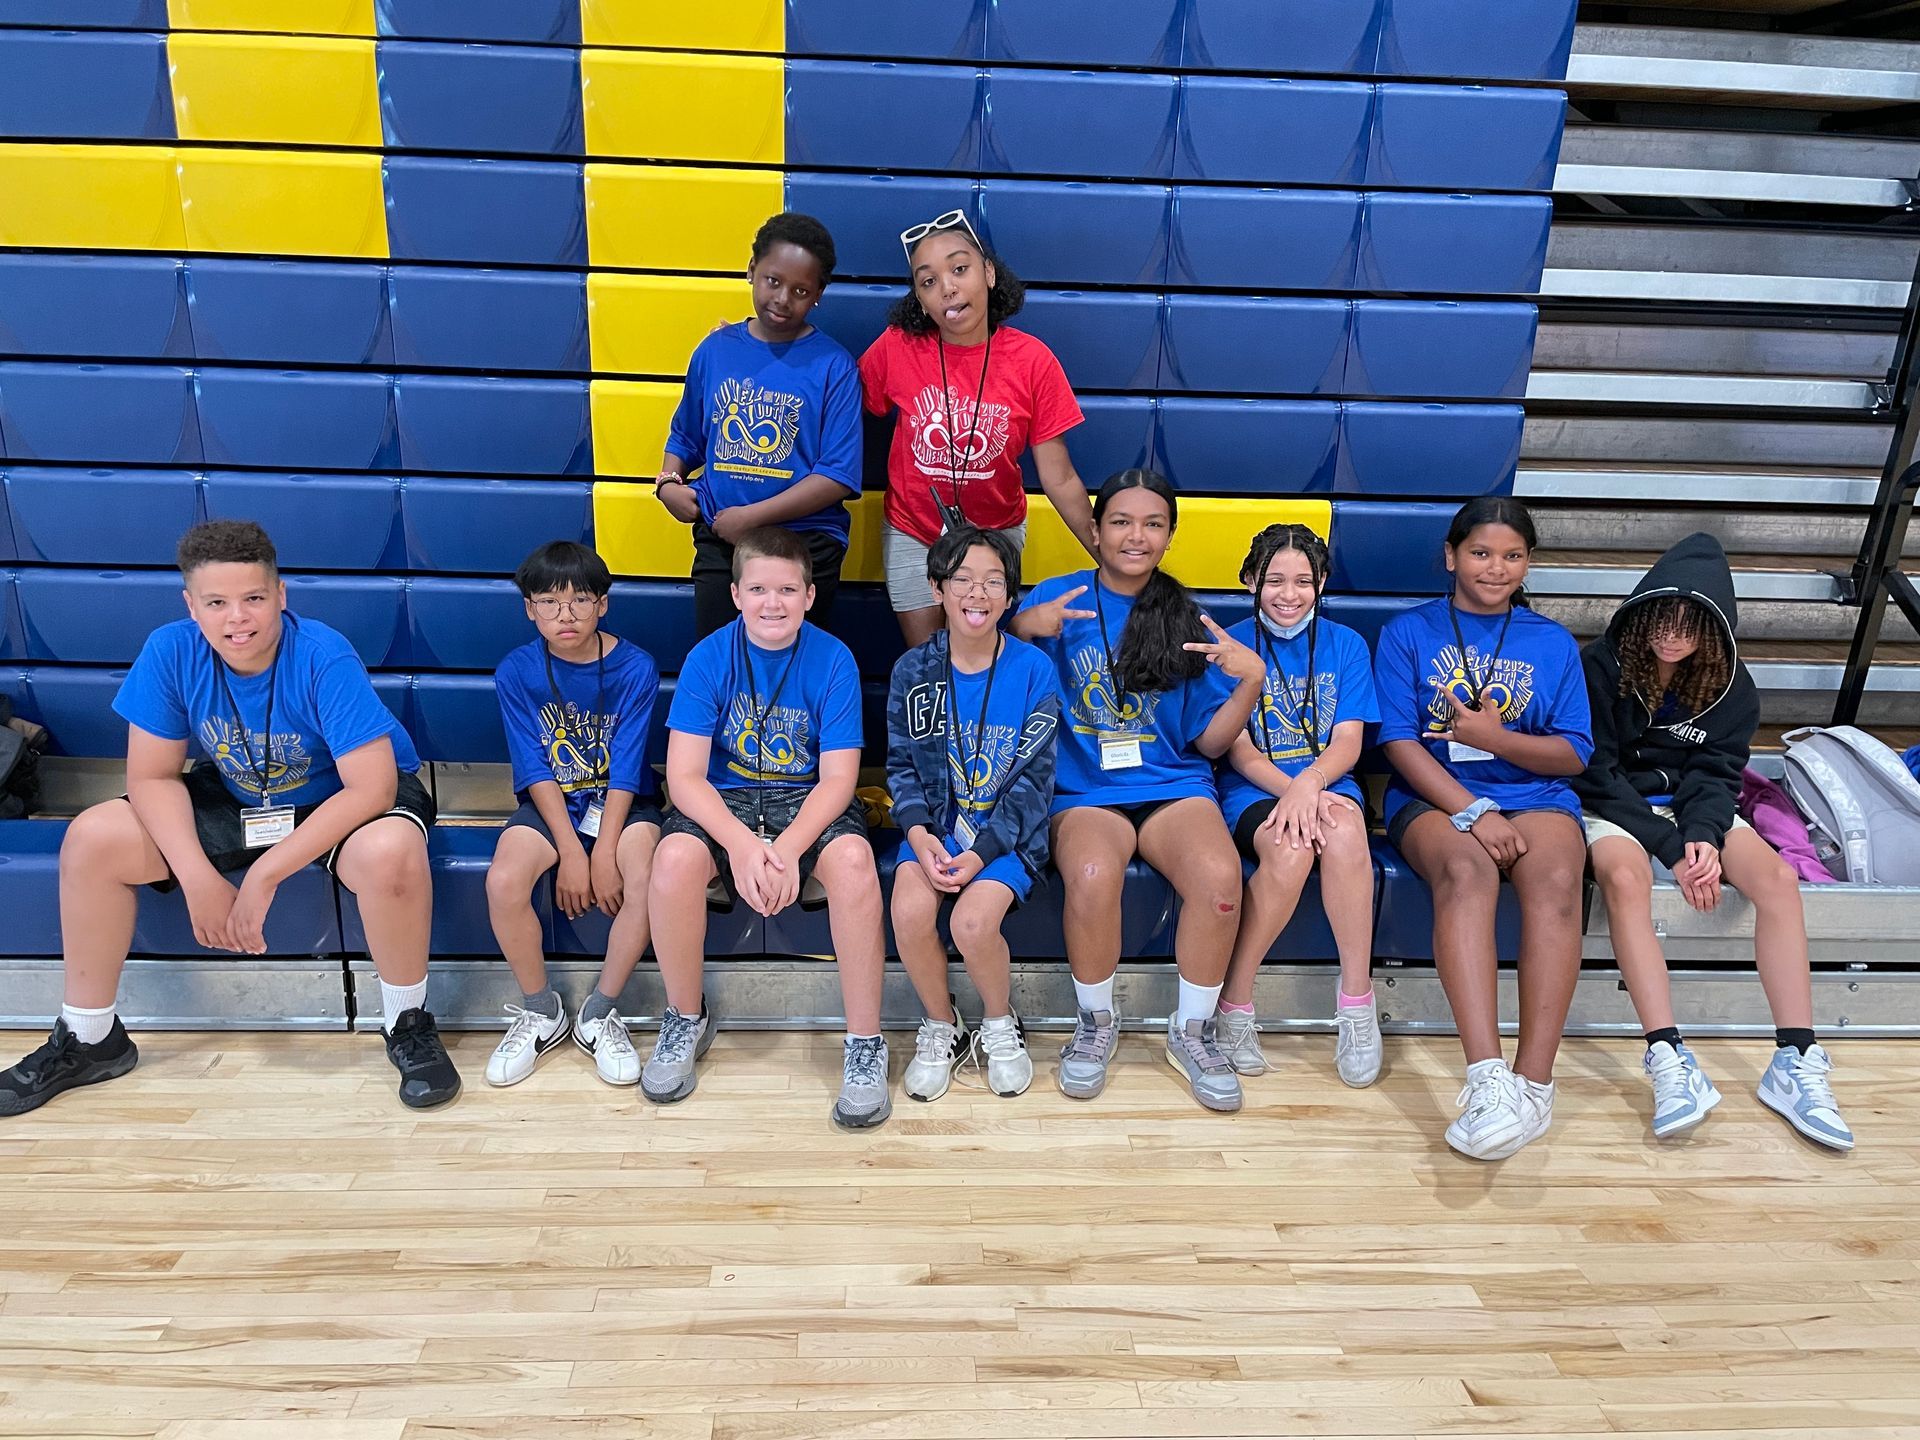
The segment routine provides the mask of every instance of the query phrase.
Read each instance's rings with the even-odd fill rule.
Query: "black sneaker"
[[[398,1094],[403,1103],[412,1108],[430,1108],[451,1102],[461,1090],[460,1077],[439,1036],[433,1015],[423,1008],[417,1007],[403,1012],[384,1036],[389,1058],[402,1076]]]
[[[106,1038],[92,1045],[80,1042],[62,1019],[57,1021],[47,1042],[0,1075],[0,1116],[16,1116],[35,1109],[65,1091],[114,1079],[131,1071],[138,1062],[138,1050],[116,1015]]]

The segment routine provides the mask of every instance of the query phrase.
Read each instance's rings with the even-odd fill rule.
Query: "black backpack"
[[[0,694],[0,820],[21,819],[33,814],[40,801],[39,760],[47,744],[48,732],[38,724],[14,718],[9,698]]]

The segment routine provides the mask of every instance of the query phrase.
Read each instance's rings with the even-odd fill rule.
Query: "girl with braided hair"
[[[1255,1022],[1254,985],[1263,959],[1291,918],[1310,872],[1319,865],[1323,905],[1338,948],[1341,972],[1337,1010],[1336,1070],[1352,1087],[1373,1084],[1382,1066],[1382,1046],[1370,976],[1373,909],[1373,873],[1362,794],[1352,775],[1367,724],[1379,721],[1369,650],[1357,632],[1320,616],[1319,605],[1328,575],[1326,542],[1303,524],[1269,526],[1255,537],[1239,576],[1255,597],[1255,614],[1227,632],[1266,661],[1264,688],[1218,775],[1222,810],[1242,855],[1257,867],[1245,885],[1242,917],[1219,1006],[1217,1026],[1221,1048],[1240,1075],[1258,1075],[1267,1069]]]

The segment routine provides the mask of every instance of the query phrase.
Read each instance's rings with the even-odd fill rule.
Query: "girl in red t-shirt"
[[[942,613],[926,577],[927,550],[943,531],[963,523],[1005,532],[1017,549],[1024,544],[1027,504],[1019,461],[1030,448],[1041,484],[1070,530],[1092,548],[1092,505],[1061,437],[1084,418],[1062,369],[1045,343],[1004,323],[1021,309],[1025,288],[983,245],[962,212],[956,211],[903,232],[912,288],[890,311],[887,327],[859,361],[866,408],[877,416],[899,410],[888,459],[883,541],[890,599],[909,647],[922,643],[940,627]]]

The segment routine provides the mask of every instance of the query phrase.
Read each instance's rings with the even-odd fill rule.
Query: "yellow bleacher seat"
[[[374,0],[167,0],[170,30],[250,31],[267,33],[375,36]]]
[[[594,379],[590,384],[592,438],[596,473],[601,475],[653,477],[658,474],[673,412],[683,390],[679,382],[653,382]]]
[[[777,165],[784,159],[784,63],[776,58],[583,49],[580,57],[586,152],[593,156],[621,156],[663,160],[715,161]]]
[[[751,313],[750,286],[745,278],[712,278],[591,273],[587,283],[592,369],[597,373],[682,376],[693,347],[719,324],[743,320]]]
[[[584,168],[589,261],[593,266],[678,271],[743,271],[748,263],[752,237],[763,221],[783,208],[784,184],[778,173],[591,162]]]
[[[380,155],[182,147],[177,151],[186,248],[196,251],[385,258],[388,252]]]
[[[684,579],[690,575],[694,552],[691,526],[675,521],[655,499],[653,483],[596,482],[593,492],[595,548],[614,574],[622,576],[661,576]]]
[[[629,46],[681,50],[752,51],[778,54],[784,50],[784,0],[706,0],[696,5],[680,0],[581,0],[582,42],[589,46]]]
[[[108,145],[25,145],[0,145],[0,246],[41,248],[179,250],[185,245],[175,152],[171,147]]]
[[[168,37],[168,50],[177,133],[182,140],[237,141],[379,148],[383,142],[374,41],[277,35],[179,34]]]

